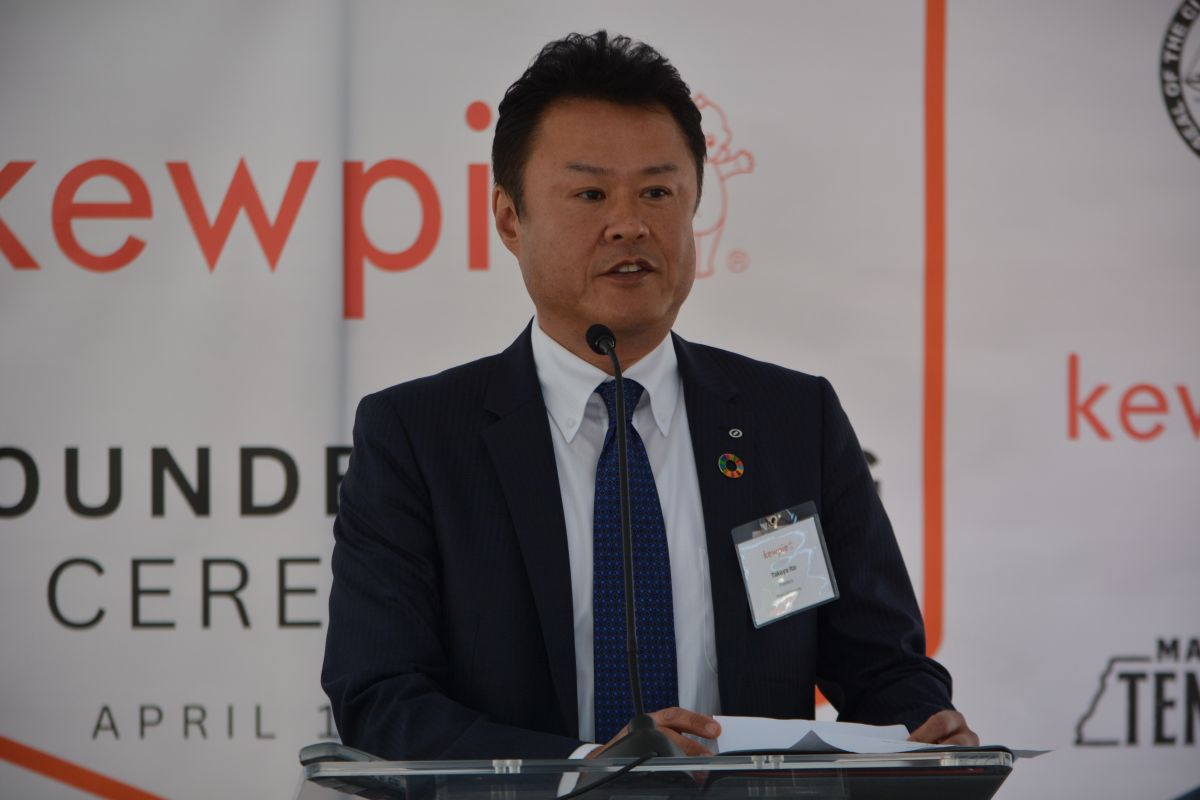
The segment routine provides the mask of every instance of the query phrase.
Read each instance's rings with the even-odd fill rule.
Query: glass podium
[[[298,800],[332,800],[361,797],[382,800],[553,800],[578,786],[594,785],[580,800],[684,800],[695,797],[710,800],[764,800],[768,798],[820,798],[864,800],[984,800],[993,796],[1012,769],[1014,754],[1002,748],[958,748],[891,754],[809,754],[794,752],[766,755],[728,755],[705,758],[654,758],[601,785],[596,782],[628,766],[633,759],[449,761],[401,762],[373,761],[321,761],[305,765]]]

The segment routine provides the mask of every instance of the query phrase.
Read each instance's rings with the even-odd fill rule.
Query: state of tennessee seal
[[[1161,89],[1168,112],[1178,132],[1196,155],[1200,156],[1200,97],[1200,35],[1195,30],[1200,27],[1200,0],[1183,0],[1167,28],[1160,54],[1161,78]]]

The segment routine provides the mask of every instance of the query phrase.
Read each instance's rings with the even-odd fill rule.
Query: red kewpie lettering
[[[487,164],[473,164],[468,164],[468,266],[470,270],[487,270],[489,265],[488,245],[489,241],[489,227],[490,169]]]
[[[81,267],[98,272],[111,272],[126,266],[142,252],[146,242],[130,235],[117,250],[107,255],[98,255],[84,249],[76,238],[72,226],[75,219],[86,218],[118,219],[123,218],[149,218],[152,214],[152,205],[148,189],[138,173],[128,166],[115,160],[100,159],[86,162],[72,169],[61,181],[54,195],[52,206],[52,229],[63,254]],[[78,202],[74,199],[80,187],[89,180],[99,176],[109,177],[119,182],[130,196],[127,202]]]
[[[792,547],[791,543],[788,543],[774,549],[763,551],[761,556],[765,559],[770,559],[785,554],[790,551]]]
[[[0,250],[15,269],[40,269],[38,265],[31,255],[1,219],[0,222]],[[19,180],[33,167],[35,162],[9,162],[0,172],[0,200],[4,197]]]
[[[1125,431],[1134,439],[1145,441],[1153,439],[1160,435],[1164,428],[1163,423],[1155,423],[1147,430],[1139,430],[1133,427],[1130,417],[1135,414],[1152,414],[1161,415],[1167,412],[1167,399],[1161,390],[1150,384],[1143,384],[1133,385],[1123,394],[1119,409],[1120,422]],[[1150,405],[1134,403],[1138,394],[1146,394],[1153,400]]]
[[[1079,422],[1082,417],[1102,440],[1111,440],[1111,435],[1095,415],[1091,407],[1110,387],[1106,384],[1099,384],[1081,404],[1079,400],[1079,356],[1072,352],[1068,358],[1068,437],[1073,440],[1079,438]]]
[[[364,312],[364,273],[367,260],[380,269],[391,271],[403,271],[418,266],[431,254],[440,233],[441,211],[437,191],[427,174],[411,162],[389,158],[364,171],[363,162],[353,161],[344,163],[344,319],[362,319]],[[367,195],[376,183],[385,179],[395,179],[407,182],[417,194],[422,210],[422,222],[417,237],[407,249],[397,252],[387,252],[379,249],[368,239],[363,220],[363,211]]]
[[[244,209],[247,217],[268,261],[270,269],[274,271],[318,165],[317,161],[300,161],[295,165],[274,223],[268,217],[243,157],[240,161],[214,221],[210,224],[188,164],[184,162],[168,162],[167,167],[195,235],[207,262],[210,273],[214,269],[240,210]]]
[[[488,248],[489,242],[490,202],[490,169],[487,163],[473,163],[468,165],[468,197],[467,206],[468,266],[470,270],[487,270],[489,265]],[[468,127],[476,131],[484,131],[490,125],[492,114],[490,107],[482,101],[474,101],[467,107],[465,116]]]
[[[1180,384],[1176,386],[1184,411],[1194,435],[1198,439],[1200,439],[1200,407],[1193,403],[1187,386]]]

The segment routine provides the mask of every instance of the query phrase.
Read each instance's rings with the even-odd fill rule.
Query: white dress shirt
[[[675,350],[669,335],[652,352],[624,371],[624,376],[641,384],[646,389],[633,414],[633,425],[644,442],[656,484],[665,524],[670,563],[680,706],[709,715],[719,713],[715,637],[705,529],[695,462]],[[594,737],[593,674],[593,518],[596,468],[608,427],[607,410],[595,387],[612,377],[562,347],[541,329],[536,320],[532,328],[532,351],[550,423],[566,528],[572,590],[579,738],[589,743]]]

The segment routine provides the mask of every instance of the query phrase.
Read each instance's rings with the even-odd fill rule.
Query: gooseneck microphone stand
[[[606,326],[597,323],[586,331],[587,344],[596,354],[608,356],[611,360],[616,387],[616,433],[618,450],[620,513],[622,539],[625,621],[626,634],[625,644],[634,714],[628,733],[605,750],[605,757],[623,757],[643,758],[657,756],[682,757],[685,753],[659,729],[644,709],[638,667],[635,616],[633,569],[633,555],[627,451],[626,414],[621,367],[616,352],[615,334]]]

